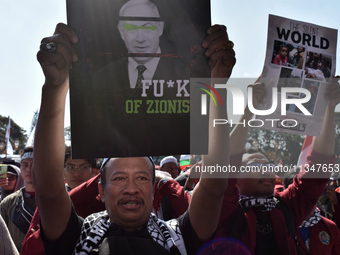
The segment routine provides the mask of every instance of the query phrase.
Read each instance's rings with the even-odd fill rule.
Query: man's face
[[[33,183],[32,180],[32,171],[31,173],[33,163],[33,159],[31,158],[26,158],[21,161],[20,170],[21,168],[21,175],[25,182],[28,183]]]
[[[159,46],[159,38],[163,32],[163,22],[157,21],[137,21],[121,20],[118,25],[121,37],[123,40],[129,53],[156,53]],[[143,4],[131,6],[124,11],[123,16],[138,16],[156,18],[154,17],[159,17],[149,5]],[[152,58],[148,57],[133,57],[137,63],[143,63],[147,62]]]
[[[275,182],[276,178],[274,172],[268,172],[264,173],[260,172],[253,172],[251,173],[247,173],[247,178],[239,178],[238,183],[241,194],[248,196],[264,196],[272,194],[274,190]],[[263,154],[259,153],[254,153],[250,154],[244,154],[242,158],[242,166],[250,166],[255,163],[263,164],[267,164],[269,163],[267,159]]]
[[[70,157],[66,160],[64,170],[64,177],[66,182],[70,187],[72,189],[76,187],[85,182],[94,176],[91,165],[89,164],[87,160],[83,159],[71,159]]]
[[[16,184],[17,178],[17,176],[12,174],[7,173],[9,174],[7,174],[8,181],[8,185],[4,186],[3,185],[3,189],[7,191],[14,190]]]
[[[148,220],[153,207],[153,169],[151,163],[148,158],[116,158],[109,161],[106,166],[106,185],[104,189],[100,184],[99,187],[100,195],[103,202],[105,202],[106,209],[112,222],[122,227],[126,231],[132,231],[140,229]]]
[[[178,175],[178,165],[176,163],[172,162],[169,162],[165,164],[161,167],[161,170],[169,173],[172,177],[172,178],[176,178]]]

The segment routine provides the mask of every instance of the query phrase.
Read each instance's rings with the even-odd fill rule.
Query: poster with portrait
[[[99,157],[118,157],[190,154],[190,77],[209,77],[210,69],[201,44],[210,25],[210,0],[99,0],[67,0],[67,15],[68,23],[78,34],[79,42],[76,46],[79,59],[70,72],[70,95],[72,152],[74,158]]]
[[[322,128],[323,118],[327,104],[325,98],[325,94],[328,84],[327,79],[335,76],[337,37],[337,30],[308,23],[301,21],[293,20],[273,15],[269,15],[267,47],[264,69],[260,80],[266,85],[267,93],[265,98],[258,108],[260,110],[268,110],[265,115],[256,114],[256,119],[261,120],[264,124],[262,128],[304,135],[319,136]]]

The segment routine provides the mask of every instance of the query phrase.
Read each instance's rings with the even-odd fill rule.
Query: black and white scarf
[[[318,208],[315,208],[314,213],[309,219],[303,221],[301,225],[300,224],[299,228],[304,228],[311,227],[315,225],[322,219],[321,214]]]
[[[242,195],[240,195],[239,204],[244,208],[248,208],[252,207],[263,212],[268,212],[272,210],[276,207],[276,203],[274,199],[273,195],[269,196],[259,197],[250,196],[250,197]]]
[[[81,230],[81,234],[75,249],[73,253],[75,255],[83,255],[90,254],[92,250],[98,248],[105,237],[105,235],[109,228],[110,224],[110,220],[106,210],[102,212],[96,213],[89,216],[85,219]],[[166,222],[157,218],[152,212],[147,225],[147,229],[152,239],[166,249],[170,253],[171,248],[177,248],[181,255],[187,255],[184,242],[183,237],[179,228],[179,222],[175,219]]]

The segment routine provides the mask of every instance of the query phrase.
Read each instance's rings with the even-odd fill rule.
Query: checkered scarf
[[[81,255],[90,254],[94,249],[98,250],[101,243],[104,239],[109,228],[110,224],[110,220],[106,210],[102,212],[96,213],[89,216],[85,219],[81,230],[81,234],[75,249],[73,253],[75,255]],[[151,213],[147,226],[148,231],[153,240],[165,248],[171,254],[176,254],[187,255],[184,242],[181,232],[179,228],[179,222],[175,219],[166,222],[157,218],[153,213]]]
[[[242,195],[240,195],[239,204],[244,208],[249,208],[251,207],[255,209],[259,210],[263,212],[268,212],[272,210],[276,207],[276,203],[274,199],[273,195],[264,197],[255,197],[251,196],[249,197]]]
[[[322,219],[320,211],[318,208],[315,208],[314,213],[309,219],[303,221],[301,225],[300,224],[299,228],[304,228],[311,227],[315,225]]]

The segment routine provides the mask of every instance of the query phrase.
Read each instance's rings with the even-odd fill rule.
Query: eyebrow
[[[122,171],[115,171],[109,176],[109,180],[112,177],[119,175],[129,175],[126,172]],[[147,172],[148,171],[139,171],[134,174],[137,175],[141,174],[149,176],[151,180],[153,177],[153,175],[152,174]]]

